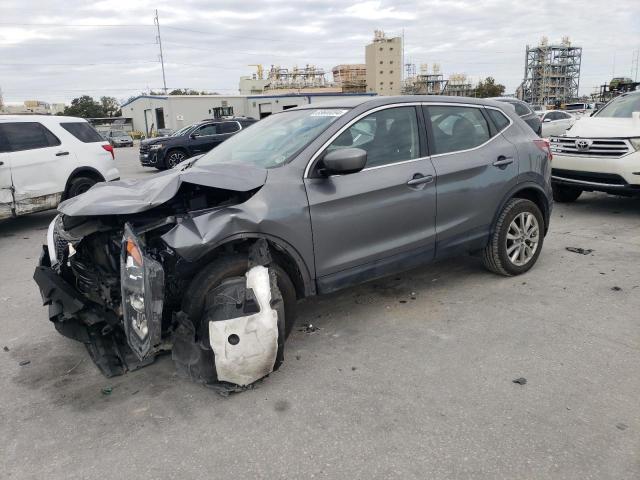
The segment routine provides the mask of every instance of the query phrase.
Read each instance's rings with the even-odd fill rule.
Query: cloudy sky
[[[615,76],[631,76],[634,53],[640,46],[640,3],[636,0],[616,0],[614,9],[611,2],[589,0],[555,1],[472,0],[372,1],[327,0],[319,1],[295,0],[109,0],[99,1],[59,0],[0,0],[0,85],[6,102],[20,102],[26,99],[67,102],[80,94],[109,95],[122,99],[149,89],[161,89],[162,81],[153,15],[156,8],[159,12],[168,88],[189,88],[237,94],[238,78],[254,71],[250,64],[300,66],[310,63],[329,70],[339,63],[364,63],[364,45],[372,38],[374,29],[382,29],[390,35],[405,34],[405,60],[414,63],[439,63],[444,74],[465,73],[473,79],[492,75],[512,93],[522,80],[526,44],[537,44],[543,34],[557,42],[564,34],[583,49],[581,88],[583,95]]]

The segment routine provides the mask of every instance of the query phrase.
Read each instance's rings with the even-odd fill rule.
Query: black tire
[[[561,203],[570,203],[575,202],[579,198],[583,191],[581,189],[558,184],[552,184],[553,196],[554,201]]]
[[[493,233],[488,244],[484,249],[482,255],[483,262],[486,268],[495,273],[506,276],[512,276],[524,273],[533,267],[539,257],[543,244],[545,227],[544,218],[538,206],[530,200],[517,198],[512,198],[505,206],[499,216]],[[507,254],[507,236],[510,227],[515,218],[522,213],[528,213],[534,216],[538,224],[537,245],[536,249],[533,254],[523,265],[519,265],[513,262]]]
[[[72,179],[69,184],[67,190],[65,197],[67,199],[72,198],[85,192],[98,182],[94,178],[83,176],[79,176]]]
[[[173,168],[174,167],[188,158],[188,156],[186,152],[180,149],[173,149],[168,151],[165,157],[165,165],[167,169]]]
[[[200,320],[203,315],[207,293],[219,286],[223,281],[231,278],[244,276],[248,269],[247,255],[235,254],[216,260],[199,272],[194,278],[187,289],[182,302],[182,310],[195,322],[196,332],[202,332]],[[277,283],[284,302],[285,328],[285,338],[287,338],[292,330],[295,322],[296,293],[294,285],[284,270],[277,265],[272,264],[268,266],[276,271]]]

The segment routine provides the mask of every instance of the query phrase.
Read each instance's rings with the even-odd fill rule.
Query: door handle
[[[416,174],[412,179],[407,182],[407,185],[412,186],[413,186],[430,183],[433,182],[433,176],[431,175],[422,176],[421,174]]]
[[[54,155],[57,156],[64,156],[69,155],[69,152],[67,151],[60,151],[62,152],[58,152]]]
[[[511,157],[499,156],[498,158],[492,165],[500,168],[505,167],[510,164],[514,162],[514,161],[513,157]]]

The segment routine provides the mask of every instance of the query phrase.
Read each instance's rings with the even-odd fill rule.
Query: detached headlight
[[[161,264],[143,253],[139,238],[134,234],[130,225],[126,223],[122,245],[121,262],[121,284],[122,302],[125,332],[129,345],[139,358],[142,359],[160,345],[164,289],[164,272]]]
[[[640,151],[640,137],[636,137],[634,138],[630,138],[629,140],[631,144],[635,149],[636,151]]]
[[[161,144],[154,144],[150,146],[150,150],[158,150],[162,148],[163,146],[163,144],[159,143]]]

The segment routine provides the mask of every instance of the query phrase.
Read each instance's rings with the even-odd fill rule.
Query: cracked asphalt
[[[541,257],[532,271],[520,277],[502,278],[485,271],[476,258],[455,259],[300,303],[298,323],[318,326],[313,334],[296,330],[287,342],[283,367],[252,390],[226,398],[176,376],[169,356],[140,371],[112,379],[101,377],[81,345],[59,335],[50,324],[31,276],[53,212],[0,222],[0,479],[186,478],[519,479],[639,479],[640,470],[640,200],[585,193],[575,204],[556,206]],[[137,164],[137,149],[117,149],[116,156],[123,177],[152,175]],[[593,249],[590,255],[568,252],[565,247]],[[520,376],[528,380],[523,386],[512,382]]]

